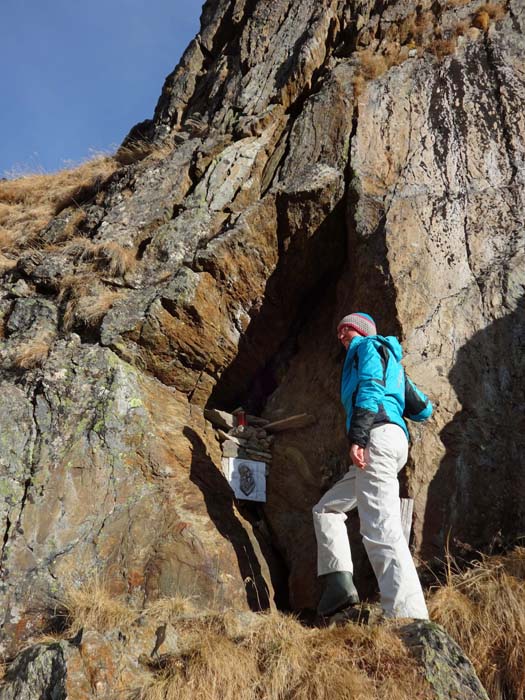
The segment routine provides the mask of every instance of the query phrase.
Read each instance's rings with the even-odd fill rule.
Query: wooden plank
[[[299,429],[307,427],[318,421],[315,417],[307,413],[303,413],[280,420],[269,423],[264,426],[264,430],[271,433],[294,429]]]
[[[246,417],[248,425],[258,427],[264,428],[270,421],[266,419],[256,416],[250,415],[252,414],[247,414]]]
[[[254,449],[251,449],[247,447],[243,447],[242,450],[253,458],[257,460],[264,461],[272,461],[272,454],[268,452]]]
[[[408,544],[410,541],[410,536],[412,527],[413,509],[414,501],[410,498],[401,498],[401,521],[402,525],[403,533]]]

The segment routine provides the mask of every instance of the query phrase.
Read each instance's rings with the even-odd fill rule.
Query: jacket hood
[[[381,345],[385,345],[390,350],[397,361],[401,360],[403,353],[402,348],[397,338],[393,336],[388,336],[384,337],[379,335],[369,336],[364,337],[358,336],[353,339],[350,344],[347,351],[347,356],[351,355],[352,356],[356,353],[360,344],[364,342],[372,342],[377,349]]]

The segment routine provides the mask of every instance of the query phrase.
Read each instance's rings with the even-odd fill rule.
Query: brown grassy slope
[[[274,613],[261,615],[260,623],[242,638],[229,637],[205,619],[193,626],[185,649],[182,653],[170,656],[155,668],[148,683],[131,695],[138,700],[212,700],[225,698],[251,700],[374,700],[385,698],[392,700],[425,699],[434,697],[416,663],[397,636],[387,627],[364,627],[351,624],[340,627],[307,629],[292,617]]]
[[[449,573],[447,583],[433,592],[429,600],[429,610],[432,619],[441,624],[460,645],[473,663],[479,676],[487,690],[491,700],[522,700],[525,696],[525,548],[519,547],[505,556],[485,557],[470,569],[462,573]]]
[[[251,617],[251,625],[240,633],[233,611],[195,615],[190,602],[178,598],[159,600],[139,612],[112,594],[110,583],[94,580],[79,589],[69,583],[60,606],[66,617],[68,638],[82,627],[105,633],[118,628],[128,638],[132,638],[135,625],[170,623],[176,628],[181,652],[151,660],[149,678],[143,687],[130,689],[129,697],[138,700],[239,700],[284,700],[293,698],[297,700],[378,700],[386,697],[392,700],[425,699],[433,697],[417,665],[400,640],[389,627],[363,627],[350,624],[344,627],[319,629],[306,628],[293,617],[279,613],[263,614]]]
[[[16,267],[20,255],[27,251],[53,255],[59,254],[76,261],[76,272],[60,279],[57,295],[65,310],[62,322],[66,330],[77,326],[96,327],[109,308],[124,294],[101,281],[101,272],[112,277],[121,277],[135,268],[137,252],[110,241],[96,244],[81,235],[81,228],[86,216],[82,203],[88,200],[97,201],[108,179],[122,164],[114,157],[97,157],[74,168],[50,174],[31,174],[17,179],[0,181],[0,275]],[[30,368],[46,357],[50,342],[46,339],[47,347],[43,342],[28,343],[18,351],[13,359],[14,364],[22,368]],[[52,244],[46,243],[41,233],[53,217],[69,206],[67,221],[62,227],[60,237]],[[160,148],[151,152],[156,157],[161,157],[165,151]]]
[[[258,623],[243,634],[229,632],[228,613],[217,613],[193,618],[185,601],[160,601],[143,612],[131,611],[98,582],[79,591],[70,588],[65,599],[70,630],[88,625],[104,633],[114,627],[127,627],[130,635],[139,617],[171,622],[181,637],[181,653],[161,657],[162,663],[151,662],[149,681],[130,695],[136,700],[214,700],[218,698],[242,698],[246,700],[328,700],[333,698],[409,700],[433,697],[417,666],[395,633],[396,621],[372,628],[350,624],[339,627],[316,629],[306,628],[292,617],[277,613],[261,615]],[[472,661],[492,700],[522,700],[525,694],[525,548],[518,548],[504,557],[485,557],[466,572],[450,574],[445,584],[436,588],[428,597],[431,618],[442,625],[459,644]]]
[[[67,169],[51,174],[32,174],[17,179],[0,181],[0,251],[6,256],[11,257],[21,248],[31,243],[54,216],[67,206],[75,203],[76,198],[85,195],[88,190],[94,196],[103,183],[118,168],[118,164],[112,157],[97,157],[75,168]]]

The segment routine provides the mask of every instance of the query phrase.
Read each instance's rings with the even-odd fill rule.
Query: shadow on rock
[[[525,406],[524,399],[525,357],[523,353],[525,342],[525,304],[522,296],[515,311],[478,332],[458,351],[456,361],[448,376],[463,408],[441,432],[441,438],[447,451],[429,488],[423,536],[423,552],[426,557],[441,555],[448,539],[455,554],[474,550],[488,551],[496,544],[512,543],[525,535],[525,473],[523,469],[525,450]]]
[[[218,531],[234,548],[238,563],[240,573],[244,582],[247,600],[250,609],[254,611],[265,610],[270,607],[270,591],[262,572],[260,562],[244,526],[235,513],[233,493],[226,479],[211,460],[201,439],[195,431],[187,427],[183,430],[185,437],[191,442],[193,449],[190,479],[202,492],[209,517]]]

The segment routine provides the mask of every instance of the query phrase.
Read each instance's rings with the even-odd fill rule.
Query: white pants
[[[318,575],[341,571],[353,572],[353,564],[345,522],[347,518],[346,514],[357,505],[363,542],[379,584],[382,606],[387,616],[428,619],[428,613],[418,576],[402,529],[397,474],[407,461],[408,443],[404,432],[398,425],[387,424],[371,429],[369,442],[365,452],[366,469],[362,470],[352,465],[346,475],[327,492],[313,509],[313,516],[318,548]]]

